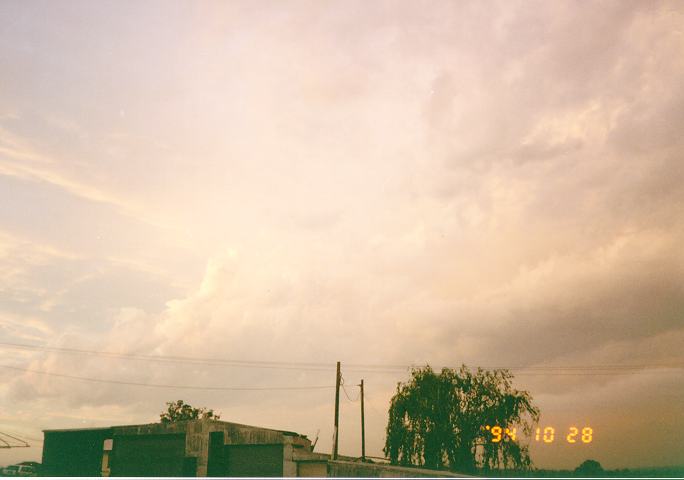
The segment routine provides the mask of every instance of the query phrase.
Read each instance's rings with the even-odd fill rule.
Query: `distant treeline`
[[[682,466],[658,467],[605,470],[599,473],[592,474],[591,477],[603,477],[608,478],[631,477],[680,478],[684,478],[684,465]],[[573,470],[560,470],[537,469],[529,471],[503,470],[483,472],[479,475],[491,477],[550,477],[554,478],[567,477],[574,477],[579,478],[588,476],[584,473],[576,472]]]

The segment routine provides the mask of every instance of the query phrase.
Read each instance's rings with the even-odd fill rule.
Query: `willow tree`
[[[445,368],[438,374],[430,367],[412,369],[409,382],[398,384],[396,393],[391,401],[384,452],[394,464],[415,465],[436,469],[447,468],[455,471],[470,472],[503,468],[528,469],[531,465],[528,448],[519,441],[523,435],[529,436],[534,424],[538,421],[539,411],[528,392],[514,389],[512,385],[513,374],[506,370],[471,370],[464,366],[457,370]],[[500,441],[490,433],[493,426],[509,429],[510,435],[502,435]]]

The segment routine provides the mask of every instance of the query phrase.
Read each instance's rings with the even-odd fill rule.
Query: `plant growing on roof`
[[[215,413],[213,409],[199,408],[195,408],[181,400],[178,400],[174,402],[166,402],[167,410],[159,415],[161,423],[171,423],[180,421],[202,419],[209,419],[218,420],[221,416]]]

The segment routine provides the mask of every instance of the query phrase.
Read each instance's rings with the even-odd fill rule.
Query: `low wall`
[[[443,477],[447,478],[460,477],[469,477],[469,476],[446,471],[397,466],[385,464],[379,464],[343,461],[328,461],[328,477],[360,477],[405,478],[409,477],[428,478]]]

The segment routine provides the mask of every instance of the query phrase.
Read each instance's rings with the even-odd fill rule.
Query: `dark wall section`
[[[185,457],[183,461],[183,472],[182,477],[197,477],[197,457]]]
[[[225,462],[227,465],[227,472],[223,475],[231,477],[279,477],[283,476],[283,444],[275,445],[224,445]]]
[[[183,476],[189,465],[184,465],[185,447],[185,434],[179,434],[134,435],[115,436],[111,464],[111,476]]]
[[[44,433],[44,441],[42,462],[44,475],[49,476],[101,476],[104,439],[112,438],[112,429],[95,430],[53,431]]]
[[[209,439],[208,464],[207,469],[207,477],[223,477],[227,475],[228,468],[227,461],[227,457],[224,453],[224,432],[220,431],[221,432],[211,432]]]

